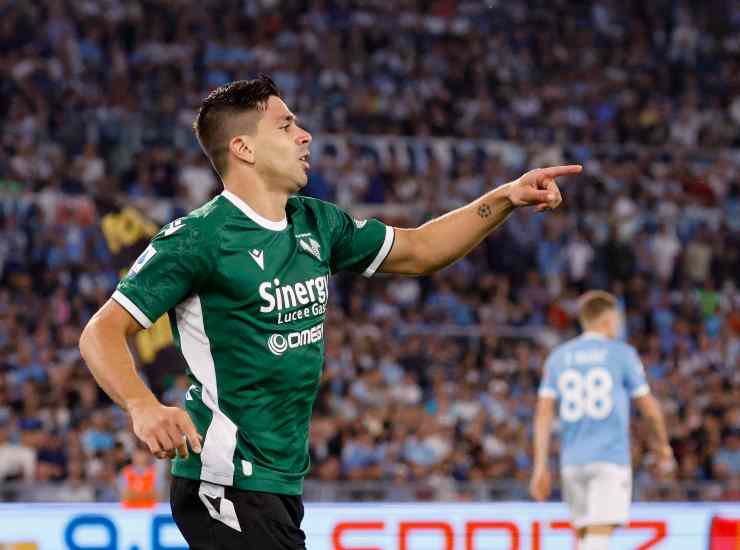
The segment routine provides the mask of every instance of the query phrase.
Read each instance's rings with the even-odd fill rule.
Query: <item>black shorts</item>
[[[304,507],[300,496],[285,495],[242,490],[174,476],[171,486],[171,505],[174,520],[192,550],[305,550],[305,533],[299,528],[304,514]]]

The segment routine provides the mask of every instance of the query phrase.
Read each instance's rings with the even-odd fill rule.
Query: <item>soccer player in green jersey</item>
[[[323,324],[329,297],[329,276],[344,269],[369,277],[378,272],[414,275],[433,273],[462,257],[506,219],[515,207],[532,206],[539,211],[556,208],[562,199],[554,178],[580,172],[580,165],[535,169],[456,210],[413,229],[393,228],[377,220],[357,220],[331,203],[294,195],[308,183],[310,134],[301,127],[269,77],[233,82],[210,93],[202,104],[194,125],[200,144],[223,182],[224,192],[186,216],[163,227],[84,330],[79,344],[83,356],[99,385],[130,415],[135,433],[157,458],[173,458],[171,501],[174,519],[192,549],[244,549],[267,550],[306,548],[302,529],[302,481],[308,470],[309,422],[319,383],[324,353]],[[149,326],[167,311],[175,340],[187,363],[191,385],[185,397],[185,409],[163,406],[137,375],[126,337]]]

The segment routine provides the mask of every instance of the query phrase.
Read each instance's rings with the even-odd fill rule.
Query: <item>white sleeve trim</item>
[[[632,398],[637,398],[641,397],[650,393],[650,389],[648,385],[647,384],[643,384],[634,390],[631,395]]]
[[[553,390],[551,388],[543,387],[539,389],[538,393],[539,397],[557,398],[557,393]]]
[[[363,276],[368,278],[373,276],[384,260],[385,260],[391,249],[394,241],[394,230],[392,226],[386,225],[386,231],[385,238],[383,243],[375,258],[363,273]]]
[[[113,293],[112,298],[128,311],[144,328],[149,328],[153,323],[140,309],[137,305],[132,302],[128,297],[118,290]]]

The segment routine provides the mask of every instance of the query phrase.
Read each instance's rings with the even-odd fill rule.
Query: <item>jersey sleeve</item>
[[[558,398],[558,392],[555,354],[553,352],[547,359],[543,368],[543,373],[538,394],[541,397]]]
[[[162,315],[198,289],[205,277],[210,273],[213,262],[207,241],[193,220],[184,220],[180,219],[168,224],[157,234],[131,267],[127,275],[120,281],[112,298],[128,311],[143,327],[148,328]]]
[[[635,349],[630,347],[626,350],[626,369],[624,381],[627,392],[633,398],[637,398],[648,394],[650,391],[647,381],[644,367]]]
[[[394,231],[392,227],[385,224],[376,219],[364,220],[357,220],[341,209],[329,203],[324,203],[330,208],[329,215],[333,218],[332,229],[331,269],[333,273],[344,270],[360,273],[366,277],[370,277],[374,274],[390,252],[394,239]]]

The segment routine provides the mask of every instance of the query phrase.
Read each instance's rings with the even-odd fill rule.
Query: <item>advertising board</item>
[[[456,504],[451,503],[397,504],[390,503],[332,504],[307,503],[303,527],[307,535],[307,547],[311,550],[574,550],[573,536],[565,507],[561,504],[495,503]],[[0,547],[4,550],[186,550],[186,546],[173,521],[167,504],[151,510],[125,510],[114,504],[2,504],[0,508]],[[740,504],[731,504],[641,503],[633,506],[630,525],[618,531],[614,547],[632,550],[734,550],[740,547]]]

